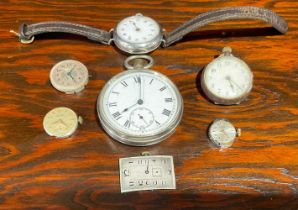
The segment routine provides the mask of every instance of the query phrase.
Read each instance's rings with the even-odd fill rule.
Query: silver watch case
[[[131,54],[145,54],[152,51],[156,49],[160,46],[162,41],[163,41],[164,31],[161,27],[159,23],[154,20],[157,24],[159,27],[159,32],[158,34],[153,40],[141,43],[131,43],[126,41],[121,38],[117,32],[117,29],[121,21],[117,24],[116,28],[111,30],[111,32],[113,35],[113,41],[117,47],[123,51],[128,53]],[[135,15],[143,16],[139,13]]]
[[[179,124],[181,120],[183,112],[183,99],[178,89],[174,83],[170,79],[164,75],[160,73],[150,69],[137,69],[133,70],[128,70],[120,73],[116,75],[107,82],[101,91],[98,97],[97,102],[97,111],[98,117],[104,130],[114,139],[124,144],[132,146],[148,146],[156,144],[164,140],[170,136],[174,133],[176,128]],[[103,110],[104,102],[104,97],[105,93],[110,85],[116,80],[120,77],[124,76],[131,73],[132,71],[145,72],[150,74],[154,74],[164,78],[168,83],[175,91],[177,99],[177,104],[179,112],[177,113],[176,117],[170,125],[165,129],[158,133],[154,135],[141,136],[135,135],[129,135],[118,130],[113,127],[109,122],[109,118]]]

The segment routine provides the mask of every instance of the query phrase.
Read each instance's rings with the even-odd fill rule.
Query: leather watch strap
[[[171,32],[165,34],[165,41],[162,47],[166,47],[179,40],[183,38],[187,34],[201,27],[210,23],[227,20],[236,19],[257,19],[262,20],[270,24],[281,33],[286,33],[288,29],[288,25],[286,21],[281,17],[274,12],[270,10],[260,8],[256,7],[245,6],[241,7],[237,7],[225,8],[204,13],[199,15],[187,22],[182,25]]]
[[[24,41],[32,39],[35,35],[52,32],[56,32],[69,33],[84,36],[91,40],[105,44],[109,44],[111,37],[109,32],[95,28],[79,24],[72,23],[68,22],[52,21],[54,22],[42,22],[29,25],[25,24],[22,24],[20,28],[20,32],[19,33],[20,39]]]

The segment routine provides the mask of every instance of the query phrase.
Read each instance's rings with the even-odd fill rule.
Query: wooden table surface
[[[17,0],[3,0],[0,4],[1,13],[0,30],[0,209],[167,209],[277,209],[294,210],[298,209],[298,53],[298,2],[294,0],[239,0],[223,1],[219,0],[145,1],[116,1],[77,0],[73,1]],[[207,26],[192,34],[182,41],[165,49],[160,48],[151,54],[156,63],[154,69],[163,73],[175,82],[182,94],[185,108],[182,120],[174,135],[158,145],[147,147],[132,147],[121,144],[110,138],[101,127],[96,114],[96,99],[104,84],[113,76],[123,71],[123,62],[127,56],[118,51],[115,47],[102,45],[77,36],[57,34],[39,36],[32,45],[23,45],[8,31],[12,29],[17,30],[22,22],[30,23],[42,21],[59,20],[76,22],[108,30],[114,27],[118,21],[125,17],[140,12],[157,20],[168,32],[198,14],[214,9],[231,6],[257,6],[273,10],[286,19],[289,24],[289,32],[285,35],[280,34],[263,22],[247,20],[216,23]],[[246,61],[252,69],[254,76],[254,87],[247,100],[238,106],[217,106],[208,101],[202,93],[199,83],[200,72],[206,64],[219,54],[223,46],[231,46],[235,55]],[[153,155],[170,155],[174,157],[177,186],[177,190],[167,190],[149,191],[120,194],[118,159],[123,157],[137,156],[144,151],[148,151]],[[66,95],[55,90],[50,84],[49,73],[54,64],[65,59],[76,59],[82,62],[88,67],[91,77],[87,89],[76,95]],[[71,138],[60,140],[48,136],[42,128],[43,117],[51,109],[60,106],[70,107],[84,118],[84,123]],[[220,151],[208,142],[206,131],[209,124],[216,118],[226,118],[242,129],[242,136],[238,138],[231,148]]]

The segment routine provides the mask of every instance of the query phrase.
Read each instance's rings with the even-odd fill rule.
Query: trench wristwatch
[[[133,16],[126,17],[117,24],[115,28],[108,31],[80,24],[60,21],[34,23],[29,25],[24,23],[20,26],[19,33],[16,33],[22,43],[30,43],[34,40],[34,36],[45,33],[54,32],[58,32],[74,34],[84,36],[91,40],[105,44],[109,46],[112,42],[121,50],[130,54],[144,54],[154,50],[160,46],[167,47],[183,38],[187,34],[198,29],[203,26],[214,22],[235,19],[253,19],[262,20],[268,23],[281,33],[286,33],[288,29],[288,24],[284,19],[274,12],[270,10],[256,7],[246,6],[241,7],[232,7],[215,10],[200,14],[172,31],[168,33],[162,28],[158,22],[151,18],[143,15],[139,13]]]

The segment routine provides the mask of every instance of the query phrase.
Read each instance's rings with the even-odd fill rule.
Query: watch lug
[[[110,28],[109,35],[110,33],[110,38],[108,42],[107,43],[108,45],[112,45],[110,44],[114,41],[113,37],[114,33],[114,28],[112,28],[111,30]]]
[[[161,47],[165,48],[166,46],[167,48],[166,39],[166,33],[167,33],[165,29],[164,28],[160,31],[162,31]]]
[[[166,40],[163,38],[161,41],[161,47],[165,48],[166,46]]]

